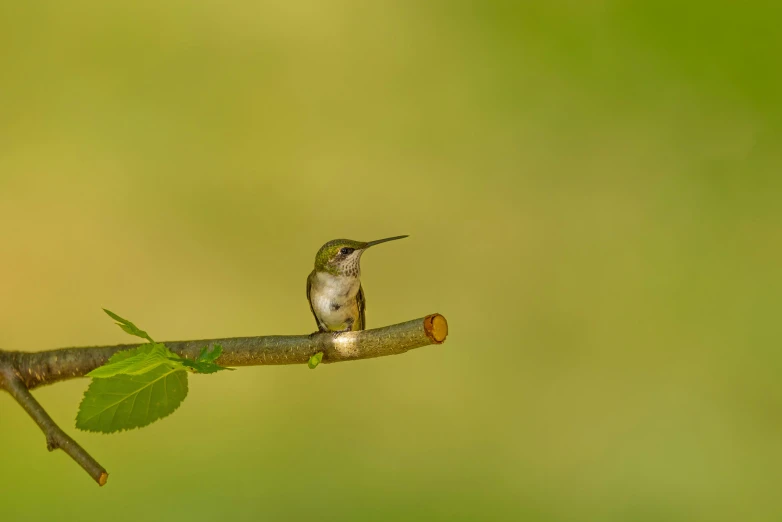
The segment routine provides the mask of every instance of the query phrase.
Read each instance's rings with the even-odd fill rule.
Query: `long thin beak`
[[[400,236],[396,236],[373,241],[366,243],[366,247],[364,248],[368,248],[375,245],[386,242],[400,239],[408,237],[408,235],[404,235]]]

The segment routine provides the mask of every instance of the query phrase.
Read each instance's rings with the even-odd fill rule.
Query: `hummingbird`
[[[362,330],[366,327],[365,311],[366,301],[360,279],[360,260],[362,255],[368,248],[381,243],[408,237],[403,235],[367,242],[344,239],[335,239],[324,244],[316,254],[314,268],[307,278],[307,297],[318,327],[318,332],[332,332],[337,333]]]

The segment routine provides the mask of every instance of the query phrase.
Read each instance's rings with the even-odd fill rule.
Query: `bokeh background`
[[[440,311],[450,322],[448,342],[394,357],[318,367],[258,367],[190,379],[190,396],[175,414],[142,430],[107,436],[76,432],[73,422],[87,380],[62,383],[34,392],[51,414],[111,472],[109,484],[101,489],[62,452],[48,453],[39,429],[7,395],[0,395],[0,503],[3,520],[388,520],[693,521],[778,520],[782,513],[782,418],[780,297],[782,293],[782,75],[780,67],[782,8],[771,2],[691,1],[351,2],[1,1],[0,15],[0,347],[24,351],[129,341],[99,309],[106,306],[165,340],[311,332],[315,327],[303,294],[316,249],[331,238],[369,239],[410,233],[363,256],[369,326],[382,326]]]

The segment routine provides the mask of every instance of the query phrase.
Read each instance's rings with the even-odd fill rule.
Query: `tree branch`
[[[399,354],[415,348],[444,342],[448,332],[447,322],[442,315],[434,314],[423,318],[376,329],[337,334],[325,333],[300,336],[270,336],[166,342],[168,348],[181,356],[195,360],[204,346],[219,344],[224,348],[217,362],[223,366],[241,366],[295,364],[305,364],[313,354],[324,352],[322,363],[339,362]],[[116,352],[137,347],[139,343],[124,345],[58,349],[32,353],[0,350],[0,388],[7,390],[35,421],[46,435],[49,450],[61,448],[78,463],[101,485],[105,485],[108,474],[88,453],[58,427],[29,391],[39,386],[83,376],[105,363]]]
[[[46,438],[48,450],[62,449],[66,453],[75,461],[101,486],[107,482],[108,474],[104,468],[87,452],[59,427],[36,400],[25,386],[21,378],[9,365],[0,366],[0,388],[5,389],[15,399],[37,424],[43,432]]]

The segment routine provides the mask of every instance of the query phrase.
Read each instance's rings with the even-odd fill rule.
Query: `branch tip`
[[[424,330],[428,338],[435,344],[440,344],[444,342],[448,333],[448,325],[445,317],[439,314],[433,314],[428,316],[424,320]]]

